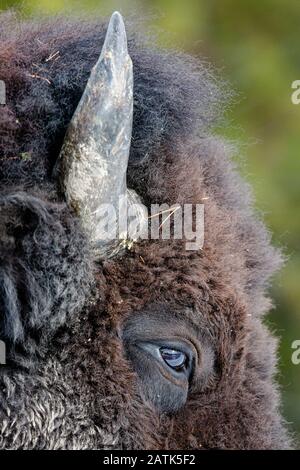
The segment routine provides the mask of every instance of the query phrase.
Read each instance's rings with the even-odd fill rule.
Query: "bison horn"
[[[128,239],[128,231],[124,230],[124,220],[121,228],[119,220],[120,206],[127,219],[129,211],[139,219],[139,223],[134,225],[136,233],[145,221],[145,215],[136,192],[127,189],[126,178],[132,130],[133,100],[133,83],[132,62],[128,54],[126,34],[122,16],[116,11],[111,17],[101,54],[91,73],[85,90],[69,125],[56,167],[56,175],[69,206],[77,213],[84,229],[90,238],[98,258],[106,258],[117,254],[128,241],[135,238],[135,233],[131,233]],[[105,212],[107,223],[102,220]],[[113,215],[108,208],[114,209]]]

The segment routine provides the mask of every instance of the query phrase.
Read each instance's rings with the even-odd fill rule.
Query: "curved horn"
[[[56,170],[61,188],[65,195],[68,205],[74,209],[80,218],[83,227],[88,234],[99,258],[104,258],[117,254],[126,243],[127,233],[115,235],[115,227],[111,226],[111,233],[107,233],[107,226],[101,218],[106,205],[110,205],[118,215],[120,199],[127,217],[127,206],[139,204],[139,197],[132,191],[127,190],[126,177],[132,129],[133,101],[133,82],[132,63],[127,50],[127,41],[124,23],[121,15],[116,11],[111,17],[100,57],[92,70],[84,92],[68,128],[59,158]],[[137,216],[139,220],[143,218],[142,211],[137,208]],[[113,221],[108,219],[108,226]],[[119,221],[116,227],[120,229]]]

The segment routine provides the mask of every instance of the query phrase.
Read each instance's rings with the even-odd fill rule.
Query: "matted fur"
[[[186,251],[183,241],[144,241],[136,244],[121,257],[101,263],[93,262],[87,241],[76,219],[57,192],[51,173],[62,143],[65,131],[83,91],[91,69],[100,53],[107,25],[61,19],[19,22],[11,13],[0,15],[0,78],[7,83],[7,106],[1,107],[0,122],[0,242],[0,333],[8,344],[8,365],[0,368],[0,448],[47,448],[51,449],[116,448],[134,449],[147,448],[288,448],[290,441],[280,415],[277,387],[273,379],[276,361],[276,343],[262,323],[262,317],[271,306],[266,291],[271,276],[281,263],[281,256],[270,244],[269,234],[252,209],[251,193],[236,171],[226,144],[211,135],[211,129],[220,116],[223,94],[206,65],[182,54],[159,51],[146,45],[133,34],[129,33],[129,49],[134,69],[134,123],[127,185],[139,192],[145,203],[205,203],[205,243],[202,251]],[[182,318],[192,321],[208,335],[216,353],[215,374],[203,390],[192,384],[185,407],[174,416],[162,416],[139,395],[138,380],[125,356],[121,339],[122,324],[131,314],[158,303],[168,305]]]

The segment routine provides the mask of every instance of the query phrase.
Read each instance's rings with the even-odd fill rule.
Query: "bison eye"
[[[181,384],[186,388],[190,381],[193,369],[194,357],[193,350],[186,342],[177,340],[166,340],[162,341],[158,340],[152,340],[151,342],[141,341],[136,343],[136,348],[141,351],[143,351],[147,354],[149,363],[151,362],[151,368],[155,367],[157,365],[164,378],[168,378],[173,382],[175,378],[177,384]],[[139,354],[139,358],[141,361],[141,354]],[[156,362],[152,362],[154,358]]]
[[[178,338],[174,339],[160,339],[154,338],[148,341],[136,339],[132,342],[127,340],[125,344],[127,355],[134,367],[139,377],[140,390],[145,398],[153,403],[160,411],[168,413],[174,413],[185,404],[196,361],[196,352],[191,344],[187,341]]]
[[[145,402],[151,403],[161,413],[173,414],[185,406],[189,393],[195,390],[202,390],[214,376],[214,370],[215,356],[213,346],[210,337],[206,337],[205,332],[197,328],[192,321],[193,311],[187,309],[187,316],[183,316],[182,305],[179,311],[177,306],[159,303],[149,305],[142,311],[133,312],[125,321],[121,332],[125,355],[136,374],[134,378],[137,391]]]
[[[161,349],[160,347],[160,352],[161,356],[167,365],[173,369],[177,370],[177,371],[182,369],[187,365],[187,361],[188,359],[186,354],[178,350],[167,348],[162,347]]]

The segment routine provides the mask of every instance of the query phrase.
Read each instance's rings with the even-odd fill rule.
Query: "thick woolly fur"
[[[208,66],[182,54],[158,51],[129,31],[129,49],[134,69],[134,124],[127,184],[139,193],[145,203],[205,203],[205,242],[202,250],[188,252],[183,241],[146,240],[135,244],[120,257],[95,263],[87,241],[74,214],[69,211],[52,178],[52,169],[59,153],[67,126],[85,87],[91,69],[99,56],[107,24],[62,19],[20,21],[10,13],[0,15],[0,79],[6,81],[7,105],[1,106],[0,121],[0,241],[0,337],[6,341],[8,350],[7,365],[0,367],[0,449],[58,449],[115,448],[130,449],[203,448],[242,449],[289,448],[291,442],[280,414],[277,386],[273,379],[276,368],[276,342],[261,322],[270,307],[267,291],[270,278],[281,263],[281,256],[270,244],[269,234],[252,209],[251,192],[239,176],[231,159],[230,148],[210,131],[220,116],[224,91],[214,79]],[[203,389],[192,383],[185,408],[171,416],[161,414],[140,395],[137,377],[125,355],[121,337],[123,322],[133,314],[158,304],[170,307],[176,316],[197,326],[209,340],[215,352],[214,375]]]

